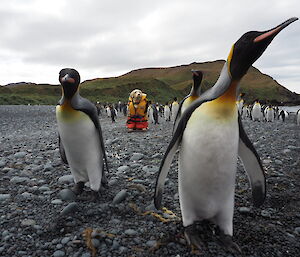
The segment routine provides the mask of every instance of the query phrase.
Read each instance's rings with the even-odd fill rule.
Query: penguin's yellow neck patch
[[[59,121],[68,122],[72,122],[82,119],[82,114],[84,114],[80,111],[75,110],[71,105],[71,101],[67,99],[65,99],[64,103],[61,105],[56,106],[56,114],[57,118]]]
[[[207,114],[213,117],[218,118],[226,118],[235,117],[236,109],[236,92],[238,84],[238,81],[232,81],[231,84],[226,92],[215,100],[205,103],[203,107],[205,106],[205,111],[203,108],[203,111],[207,112]]]

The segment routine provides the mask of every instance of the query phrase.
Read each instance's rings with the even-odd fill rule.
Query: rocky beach
[[[191,256],[232,256],[215,241],[213,235],[206,235],[207,248],[202,251],[192,251],[184,240],[178,199],[177,178],[177,161],[173,162],[166,183],[163,201],[165,209],[158,211],[153,207],[153,197],[155,182],[161,159],[171,138],[172,124],[161,119],[159,125],[150,124],[148,132],[138,133],[127,133],[124,116],[118,116],[116,123],[112,123],[110,118],[103,116],[99,117],[102,128],[110,169],[108,174],[109,188],[101,190],[101,199],[95,203],[89,200],[90,191],[87,186],[83,195],[76,198],[69,189],[73,186],[73,179],[68,166],[63,164],[59,156],[57,129],[54,106],[8,106],[2,105],[0,111],[0,256],[6,257],[45,256],[61,257],[120,256],[172,256],[176,257]],[[234,240],[241,248],[244,256],[254,257],[289,256],[299,256],[300,250],[300,127],[296,125],[293,114],[284,122],[277,120],[272,123],[243,120],[244,127],[260,156],[266,172],[267,186],[267,195],[265,203],[258,209],[252,206],[251,189],[242,165],[239,161],[236,182],[236,188],[234,222]]]

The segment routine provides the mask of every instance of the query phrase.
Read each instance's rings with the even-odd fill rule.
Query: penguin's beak
[[[69,76],[71,75],[67,74],[65,76],[61,78],[61,82],[63,83],[64,82],[73,83],[71,84],[75,83],[75,79]]]
[[[296,17],[292,17],[294,18],[291,18],[281,24],[270,30],[263,32],[264,33],[256,37],[253,41],[255,43],[260,42],[266,39],[273,39],[276,35],[290,24],[299,19]]]

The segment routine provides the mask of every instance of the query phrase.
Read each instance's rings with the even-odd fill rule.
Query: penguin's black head
[[[202,81],[203,73],[199,70],[191,70],[192,74],[193,72],[193,77],[194,83],[200,85],[201,81]]]
[[[75,69],[69,68],[65,68],[61,70],[59,74],[59,80],[63,88],[63,92],[65,97],[68,98],[72,98],[75,93],[77,92],[79,85],[80,81],[80,77],[79,73]]]
[[[241,79],[245,75],[247,71],[254,62],[260,57],[271,42],[278,33],[290,24],[299,19],[295,17],[286,21],[272,29],[263,32],[253,31],[248,32],[243,35],[233,46],[227,60],[228,64],[229,71],[233,79]]]

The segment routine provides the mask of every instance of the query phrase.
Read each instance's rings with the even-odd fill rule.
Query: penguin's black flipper
[[[226,63],[225,64],[222,70],[219,78],[214,87],[211,88],[206,91],[185,110],[180,119],[177,126],[175,127],[175,131],[162,160],[156,182],[154,201],[155,206],[158,210],[161,207],[162,195],[163,194],[164,182],[166,178],[171,164],[174,156],[181,142],[184,131],[188,121],[192,114],[200,105],[204,103],[215,99],[222,95],[228,89],[231,84],[231,79],[228,73]]]
[[[254,205],[257,207],[263,204],[266,194],[266,184],[265,173],[259,157],[254,147],[243,128],[242,123],[240,115],[238,119],[239,127],[239,141],[238,154],[243,163],[243,165],[248,175],[252,190],[252,194]]]
[[[96,106],[88,100],[80,96],[76,97],[73,97],[71,103],[72,107],[76,110],[81,111],[88,115],[93,122],[99,134],[100,143],[103,154],[103,157],[105,161],[105,164],[107,172],[109,172],[108,163],[105,149],[104,142],[102,134],[102,130],[100,125]],[[104,172],[104,168],[103,170],[103,174],[101,175],[105,176]]]
[[[61,135],[58,135],[59,147],[59,152],[62,160],[65,164],[69,164],[68,163],[65,152],[60,136]]]

